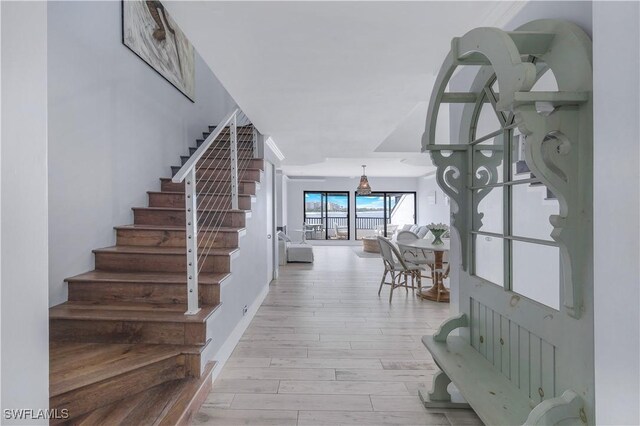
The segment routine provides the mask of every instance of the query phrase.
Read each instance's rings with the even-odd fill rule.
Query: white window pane
[[[478,204],[477,210],[481,217],[474,217],[473,229],[482,231],[502,234],[504,230],[503,225],[503,187],[493,187],[473,191],[473,202]]]
[[[549,216],[559,214],[559,204],[556,198],[548,198],[548,192],[546,186],[542,185],[519,184],[512,186],[512,234],[516,236],[526,237],[547,240],[551,240],[551,234],[553,227],[549,220]]]
[[[473,159],[473,168],[474,172],[473,181],[473,186],[488,185],[486,184],[503,182],[503,161],[504,157],[503,136],[501,135],[474,146]]]
[[[560,300],[560,253],[557,247],[513,241],[512,246],[512,290],[528,298],[559,310]]]
[[[474,257],[475,261],[475,275],[500,286],[504,286],[504,248],[503,239],[499,238],[480,235],[474,235],[475,243]]]
[[[478,118],[476,129],[476,139],[501,129],[502,127],[497,115],[491,103],[487,102],[482,105]]]
[[[439,105],[435,133],[435,144],[453,144],[458,143],[458,140],[453,138],[451,130],[452,122],[458,122],[451,120],[452,111],[450,110],[457,104],[442,103]]]

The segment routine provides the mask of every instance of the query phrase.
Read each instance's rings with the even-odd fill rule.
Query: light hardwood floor
[[[379,424],[408,425],[481,425],[479,418],[470,410],[425,410],[416,394],[419,388],[430,388],[433,375],[438,369],[419,339],[425,334],[433,333],[440,323],[449,316],[449,305],[420,300],[403,289],[395,290],[392,304],[388,303],[388,285],[378,298],[377,292],[383,268],[380,258],[363,258],[356,255],[352,246],[315,246],[315,264],[290,264],[280,269],[280,278],[272,283],[269,293],[214,385],[212,391],[194,420],[194,425],[320,425],[357,424],[364,426]]]

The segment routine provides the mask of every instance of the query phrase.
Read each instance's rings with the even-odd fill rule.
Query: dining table
[[[426,252],[430,251],[434,252],[434,267],[432,271],[433,284],[428,290],[421,289],[417,295],[421,298],[433,301],[447,303],[450,301],[450,296],[449,291],[444,285],[444,281],[445,271],[443,265],[444,254],[450,250],[450,243],[448,239],[443,239],[442,244],[434,244],[432,239],[417,239],[413,241],[396,242],[401,249],[418,250],[422,251],[426,258]]]

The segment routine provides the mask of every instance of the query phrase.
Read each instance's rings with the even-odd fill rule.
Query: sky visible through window
[[[309,193],[305,194],[305,201],[308,202],[320,202],[321,200],[321,194],[319,193]]]
[[[372,210],[370,209],[383,210],[384,208],[384,197],[380,196],[371,196],[373,197],[365,196],[358,196],[356,200],[357,207],[356,205],[357,210],[364,209]]]
[[[330,216],[345,217],[348,213],[349,205],[348,196],[340,194],[324,193],[324,199],[323,197],[323,193],[305,193],[305,214],[308,216],[319,214],[323,211]]]

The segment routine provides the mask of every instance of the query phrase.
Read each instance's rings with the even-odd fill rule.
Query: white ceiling
[[[434,170],[427,155],[419,152],[429,96],[438,70],[450,46],[451,39],[477,26],[500,26],[523,6],[523,2],[471,2],[168,2],[167,8],[222,83],[261,132],[270,136],[284,155],[283,172],[289,175],[316,176],[353,176],[361,173],[360,164],[366,164],[369,176],[420,176]]]

